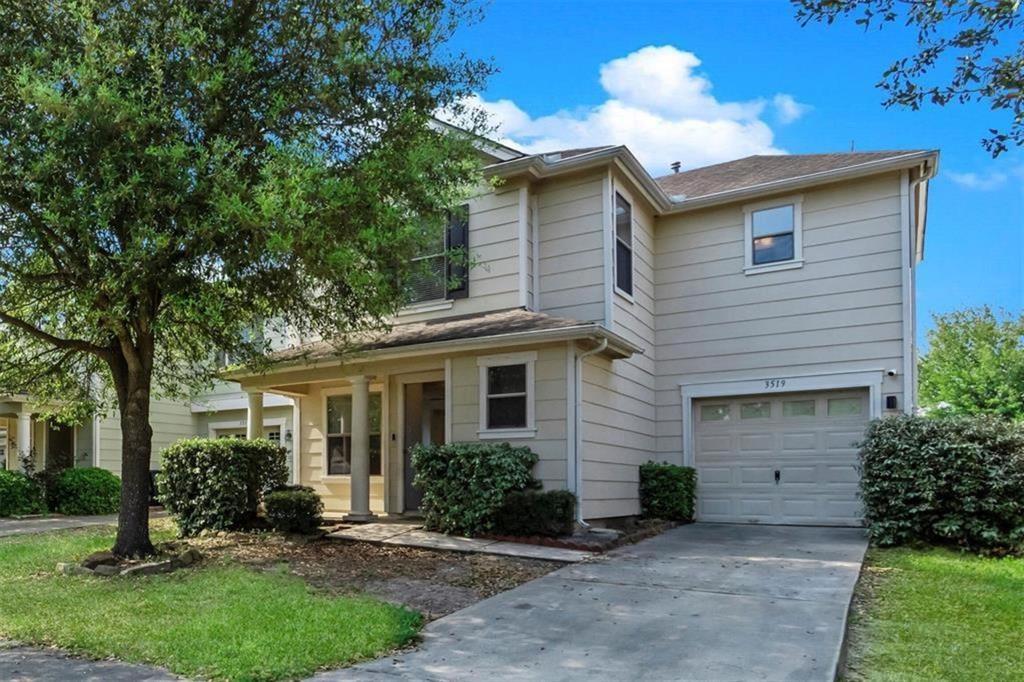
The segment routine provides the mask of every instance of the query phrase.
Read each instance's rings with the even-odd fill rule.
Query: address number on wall
[[[768,379],[764,380],[764,389],[779,389],[785,387],[786,383],[786,379],[775,378],[777,379]]]

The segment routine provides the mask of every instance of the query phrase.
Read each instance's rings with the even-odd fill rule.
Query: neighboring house
[[[599,521],[638,514],[638,465],[650,459],[692,465],[698,469],[698,518],[709,521],[859,525],[855,442],[869,419],[915,408],[914,269],[923,256],[927,187],[939,160],[934,150],[752,157],[653,179],[624,146],[529,155],[489,143],[487,173],[501,183],[471,199],[466,220],[457,211],[449,229],[449,246],[466,245],[475,263],[459,287],[447,291],[444,274],[459,274],[440,243],[424,252],[439,277],[416,285],[419,300],[400,313],[391,332],[373,339],[345,340],[357,349],[340,354],[335,340],[307,342],[275,353],[273,370],[263,374],[231,373],[245,393],[208,399],[217,416],[193,417],[213,435],[247,425],[250,436],[280,425],[288,431],[296,480],[318,490],[329,514],[365,519],[374,514],[416,512],[420,502],[408,449],[423,442],[504,441],[529,447],[541,457],[534,474],[549,488],[566,488],[579,495],[581,519]]]

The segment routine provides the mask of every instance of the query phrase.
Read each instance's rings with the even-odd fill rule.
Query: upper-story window
[[[798,196],[756,204],[745,207],[746,256],[745,263],[747,272],[767,271],[802,266],[801,201]]]
[[[631,296],[633,292],[633,229],[631,204],[616,191],[615,198],[615,286],[618,291]]]
[[[413,258],[414,270],[407,287],[409,304],[419,304],[467,297],[469,293],[468,270],[468,204],[449,212],[446,228],[441,232],[424,228],[424,239],[418,256]]]

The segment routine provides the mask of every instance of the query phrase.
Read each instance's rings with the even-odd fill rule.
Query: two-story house
[[[296,345],[278,352],[269,374],[232,374],[245,392],[226,401],[237,433],[263,434],[271,410],[284,411],[296,480],[320,492],[328,513],[362,520],[375,514],[415,512],[420,504],[408,448],[417,442],[498,441],[528,446],[541,457],[535,472],[547,488],[567,488],[580,497],[580,519],[595,521],[638,514],[638,465],[650,459],[693,465],[699,470],[698,517],[710,521],[859,525],[855,442],[870,419],[913,409],[915,402],[914,269],[923,254],[928,181],[938,167],[936,151],[898,151],[754,157],[653,178],[622,145],[531,155],[489,144],[487,173],[501,182],[471,199],[450,224],[448,246],[466,246],[473,262],[458,288],[449,291],[444,275],[457,271],[442,243],[423,251],[439,278],[417,286],[417,302],[401,312],[392,330],[341,354],[334,339]]]
[[[901,151],[754,157],[653,178],[624,146],[581,149],[533,155],[489,143],[480,146],[498,186],[470,199],[467,210],[454,212],[446,243],[424,249],[422,258],[438,278],[416,282],[417,301],[399,314],[391,331],[341,355],[332,339],[307,343],[281,337],[273,371],[262,375],[237,374],[188,405],[158,400],[152,407],[155,469],[159,450],[182,436],[264,435],[290,450],[293,480],[317,488],[330,515],[414,512],[420,505],[408,449],[417,442],[500,440],[530,447],[541,457],[535,472],[547,488],[566,488],[579,495],[581,519],[594,521],[638,514],[638,465],[650,459],[691,465],[699,469],[698,516],[704,520],[774,523],[858,524],[856,442],[869,419],[915,408],[914,269],[923,256],[928,181],[938,166],[935,151]],[[39,421],[31,396],[0,397],[0,458],[15,469],[19,452],[35,451],[38,465],[72,452],[76,465],[120,470],[120,430],[116,418],[100,418],[72,428]],[[469,251],[471,267],[446,262],[446,253],[460,246]]]

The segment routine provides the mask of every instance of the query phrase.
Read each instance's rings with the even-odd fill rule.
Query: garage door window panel
[[[807,400],[783,401],[783,416],[791,418],[810,417],[814,417],[816,412],[816,402],[812,399]]]
[[[741,404],[740,413],[740,417],[745,420],[750,419],[767,419],[771,417],[771,403],[767,401],[761,401],[759,402],[750,402]]]
[[[730,417],[730,405],[714,404],[712,405],[703,405],[700,409],[700,418],[702,422],[724,421],[728,421]]]
[[[862,398],[830,398],[827,402],[827,415],[831,417],[854,416],[859,416],[863,413]]]

